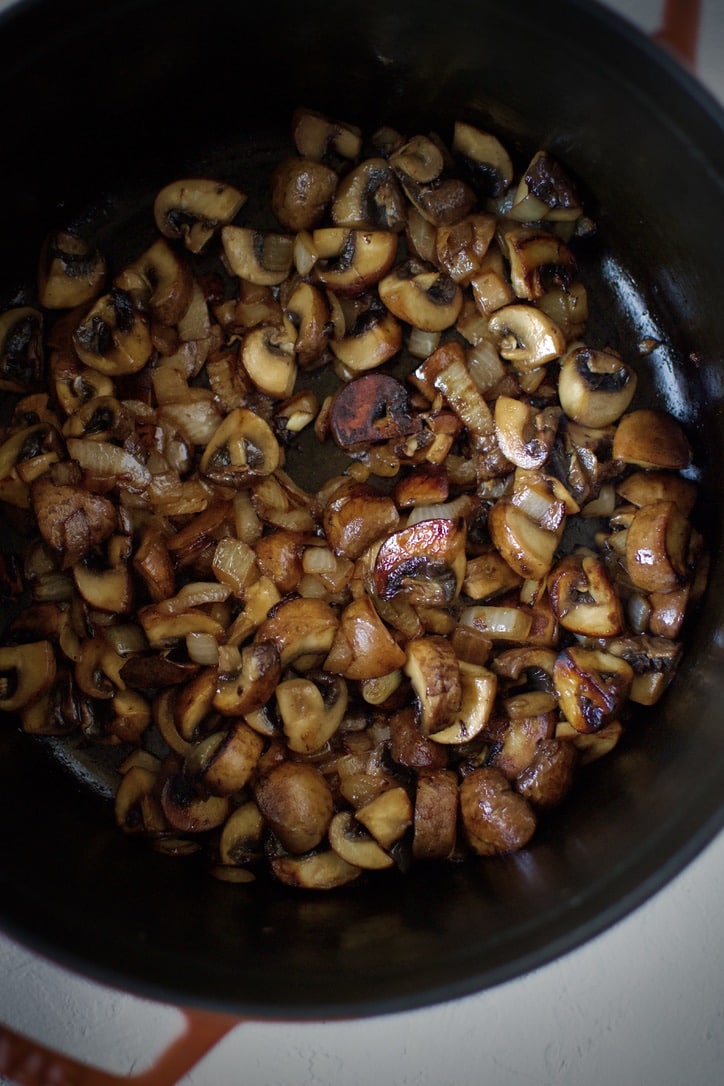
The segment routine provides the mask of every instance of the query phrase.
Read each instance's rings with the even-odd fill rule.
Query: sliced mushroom
[[[339,627],[324,665],[325,671],[337,673],[350,680],[359,681],[380,678],[391,674],[404,665],[406,657],[403,649],[394,639],[377,612],[369,596],[364,595],[348,604],[340,615]]]
[[[372,835],[377,842],[385,849],[389,849],[402,838],[413,819],[413,805],[405,788],[399,786],[386,789],[373,799],[357,808],[355,817]]]
[[[101,296],[85,316],[73,334],[73,345],[81,361],[89,367],[109,376],[115,377],[136,373],[147,364],[153,353],[153,344],[146,319],[134,306],[132,297],[125,291],[114,287],[110,292]]]
[[[321,599],[298,597],[281,601],[258,627],[255,637],[255,642],[272,641],[279,651],[282,668],[294,665],[298,668],[321,666],[332,646],[339,623],[339,619],[329,604]]]
[[[571,250],[556,234],[532,226],[505,226],[501,232],[502,245],[509,262],[511,283],[517,297],[530,302],[542,296],[552,286],[568,286],[576,274],[576,262]]]
[[[117,790],[114,802],[114,812],[116,825],[126,833],[141,833],[149,835],[161,833],[168,828],[158,795],[159,771],[145,766],[138,765],[130,767],[122,777]]]
[[[351,811],[341,811],[332,818],[329,829],[329,842],[334,852],[350,865],[366,870],[380,870],[392,867],[394,862],[392,857],[356,819]]]
[[[399,526],[399,515],[393,500],[387,495],[366,484],[356,483],[350,480],[341,485],[331,496],[323,509],[322,522],[326,539],[335,554],[355,561],[373,543]]]
[[[461,820],[466,839],[474,853],[483,856],[491,856],[513,852],[525,847],[536,830],[536,817],[530,805],[524,797],[513,790],[512,785],[496,767],[482,767],[473,770],[463,778],[459,791]]]
[[[224,731],[214,732],[197,743],[188,754],[186,761],[186,771],[199,780],[211,795],[229,796],[240,791],[249,781],[256,767],[264,747],[264,739],[242,721],[234,721]]]
[[[501,356],[512,364],[517,371],[524,374],[543,366],[562,355],[566,346],[565,336],[553,320],[540,310],[531,305],[516,303],[496,310],[489,319],[488,328],[496,343]]]
[[[164,238],[159,238],[136,260],[126,266],[113,282],[115,287],[126,292],[139,306],[149,309],[156,320],[165,325],[176,325],[188,310],[194,291],[194,282],[191,268],[182,255],[172,248]]]
[[[497,676],[483,666],[460,660],[458,664],[461,694],[460,706],[447,725],[430,733],[430,739],[439,744],[450,745],[464,744],[477,737],[483,732],[491,717],[497,690]]]
[[[407,645],[407,658],[404,670],[410,680],[417,702],[417,710],[420,727],[424,735],[430,736],[449,725],[460,708],[462,700],[462,683],[459,663],[449,642],[445,638],[435,635],[411,639]]]
[[[56,675],[56,662],[52,644],[45,640],[20,645],[0,646],[0,712],[14,712],[26,708],[43,697],[52,688]]]
[[[407,261],[381,280],[378,285],[379,296],[384,304],[395,316],[416,328],[429,332],[443,331],[455,323],[462,307],[463,297],[460,287],[447,275],[435,269],[430,269],[414,261]]]
[[[668,592],[679,588],[689,577],[690,573],[688,560],[691,529],[689,522],[681,513],[673,501],[658,501],[638,509],[627,528],[625,545],[626,567],[630,578],[636,586],[646,592]]]
[[[292,887],[315,890],[331,890],[345,885],[353,881],[361,875],[362,869],[350,864],[337,854],[332,848],[321,851],[314,851],[302,856],[272,855],[269,860],[271,871],[278,880],[284,884]]]
[[[681,426],[672,416],[662,411],[645,408],[636,410],[624,415],[617,425],[613,441],[613,458],[648,469],[682,470],[691,464],[691,449]]]
[[[495,216],[484,213],[472,213],[454,223],[438,227],[436,234],[436,263],[458,285],[466,287],[481,270],[486,253],[495,235],[496,223]]]
[[[509,153],[497,137],[466,122],[455,122],[451,148],[454,154],[459,157],[467,168],[473,185],[483,198],[498,197],[507,191],[513,181],[513,166]]]
[[[419,521],[412,526],[390,533],[380,546],[375,559],[372,578],[375,593],[382,599],[388,600],[400,594],[413,605],[446,606],[457,598],[461,590],[466,568],[466,525],[463,519],[434,518]]]
[[[277,400],[286,399],[291,395],[296,381],[297,367],[295,357],[295,341],[282,326],[262,325],[247,332],[242,343],[241,359],[244,369],[258,390]]]
[[[496,550],[492,549],[468,559],[462,589],[463,593],[472,600],[480,601],[490,599],[521,585],[522,578]]]
[[[42,314],[32,307],[22,306],[7,310],[0,315],[0,389],[14,392],[25,393],[41,386],[44,369],[44,350],[43,345],[44,323]]]
[[[660,501],[673,501],[683,516],[689,518],[694,508],[697,496],[697,485],[691,480],[672,472],[652,470],[635,472],[616,483],[616,491],[625,501],[635,506],[640,507]]]
[[[333,224],[360,229],[382,229],[398,233],[405,228],[406,220],[406,206],[403,195],[391,166],[384,158],[369,158],[362,161],[341,179],[331,206],[331,216]]]
[[[242,864],[261,855],[264,826],[264,819],[256,803],[252,800],[248,800],[235,809],[225,823],[219,841],[219,858],[223,865],[237,865]]]
[[[286,679],[276,686],[276,703],[289,749],[300,754],[312,754],[322,749],[339,728],[348,705],[348,692],[346,683],[342,677],[325,672],[315,673],[313,679],[308,676]]]
[[[613,722],[618,716],[630,692],[634,676],[633,669],[625,660],[605,651],[575,645],[558,653],[553,672],[553,681],[561,710],[568,722],[579,732],[596,732]]]
[[[238,669],[219,671],[217,689],[213,701],[213,708],[225,716],[244,716],[262,707],[273,695],[281,674],[281,662],[278,647],[271,641],[259,641],[246,646],[241,650]]]
[[[378,367],[390,360],[399,352],[403,345],[403,337],[401,325],[391,312],[386,309],[378,299],[370,298],[366,306],[359,315],[352,326],[342,338],[331,340],[330,345],[333,354],[345,372],[345,378],[352,377]]]
[[[333,814],[333,800],[331,791],[322,773],[314,766],[308,763],[286,761],[277,765],[257,782],[254,790],[255,800],[267,823],[287,851],[294,854],[303,854],[316,847],[326,836]]]
[[[511,781],[515,780],[532,762],[539,744],[554,737],[557,718],[556,696],[546,691],[525,691],[505,698],[502,707],[506,720],[502,740],[497,744],[489,763],[495,766]]]
[[[393,265],[397,254],[398,238],[395,232],[383,230],[361,230],[344,227],[328,227],[314,230],[312,237],[314,248],[321,255],[314,266],[314,278],[328,289],[342,296],[354,297],[363,294],[382,279]]]
[[[503,641],[524,642],[531,637],[532,629],[532,616],[530,608],[501,605],[472,605],[461,612],[459,621],[462,626],[469,626],[485,637],[493,641]]]
[[[113,378],[81,364],[75,353],[56,352],[51,355],[50,364],[55,395],[60,406],[66,415],[70,416],[87,401],[98,397],[113,396],[115,389]]]
[[[515,789],[536,808],[552,808],[561,803],[573,787],[575,770],[578,764],[578,752],[574,743],[552,737],[540,740],[537,744],[531,760],[515,779]]]
[[[240,407],[231,411],[221,423],[202,454],[199,466],[201,473],[214,481],[231,486],[247,478],[270,475],[280,466],[282,457],[281,449],[272,429],[262,417],[246,407]]]
[[[398,148],[390,157],[390,163],[399,177],[407,197],[424,219],[436,226],[446,225],[457,221],[469,213],[475,203],[476,196],[472,188],[459,178],[445,175],[446,159],[438,141],[428,136],[417,135]]]
[[[229,799],[225,796],[213,796],[200,791],[199,786],[195,780],[180,769],[172,769],[165,777],[161,790],[160,799],[164,816],[171,827],[184,833],[195,834],[206,833],[223,825],[229,813]]]
[[[46,474],[34,481],[31,488],[31,501],[34,515],[43,539],[60,560],[61,569],[72,568],[96,547],[103,543],[118,529],[118,512],[114,504],[102,495],[94,494],[80,487],[65,485],[56,486]]]
[[[104,289],[106,277],[106,262],[102,253],[87,241],[68,231],[60,230],[48,235],[41,250],[38,272],[38,293],[40,304],[49,309],[75,308],[93,300]]]
[[[416,859],[435,860],[446,860],[453,852],[456,846],[458,818],[458,784],[456,774],[448,768],[422,770],[418,775],[414,808],[414,831],[412,847],[413,855]]]
[[[285,159],[273,171],[270,180],[270,197],[272,209],[282,228],[293,233],[312,230],[320,225],[337,189],[339,179],[337,173],[325,164],[314,159],[298,156]]]
[[[591,637],[615,637],[623,631],[623,619],[622,604],[602,559],[595,555],[581,554],[569,554],[556,563],[548,577],[548,588],[550,600],[557,619],[564,628],[575,633]]]
[[[573,420],[585,426],[600,428],[607,426],[616,421],[628,408],[634,395],[637,383],[636,374],[632,367],[610,352],[595,350],[579,345],[571,348],[562,361],[558,384],[558,393],[562,409]]]
[[[522,177],[515,193],[512,206],[508,213],[509,217],[524,222],[532,222],[542,220],[564,222],[576,221],[582,213],[581,202],[575,186],[556,159],[544,150],[540,150],[533,157]]]
[[[341,386],[332,399],[329,411],[329,424],[332,437],[341,448],[349,448],[356,445],[385,441],[419,431],[422,424],[412,405],[408,391],[400,381],[388,374],[368,373],[352,380]]]
[[[359,155],[361,147],[361,130],[349,123],[331,119],[319,112],[303,107],[296,110],[292,119],[292,137],[300,154],[315,160],[320,160],[332,152],[347,160],[355,160]]]
[[[157,228],[165,237],[182,239],[187,249],[193,253],[199,253],[218,230],[233,220],[246,201],[246,195],[230,185],[214,180],[193,178],[175,181],[161,189],[155,199],[153,211]]]
[[[109,539],[103,564],[88,560],[93,558],[92,552],[73,567],[73,576],[76,588],[87,604],[97,610],[114,614],[129,614],[133,608],[134,598],[132,575],[129,565],[132,549],[131,539],[127,536],[115,535]]]
[[[525,579],[539,580],[546,576],[552,565],[559,540],[559,532],[543,527],[510,499],[497,500],[489,511],[488,526],[491,540],[498,551],[514,571]]]
[[[294,332],[294,352],[299,366],[306,369],[322,357],[329,341],[331,333],[331,309],[329,299],[325,292],[311,283],[300,282],[291,293],[284,310],[284,321]]]
[[[390,163],[396,171],[411,181],[418,183],[428,183],[437,180],[442,173],[445,163],[444,156],[438,142],[428,136],[416,135],[409,140],[390,156]]]
[[[221,238],[225,258],[231,272],[241,279],[260,286],[275,286],[281,284],[288,276],[292,267],[294,243],[292,236],[269,231],[265,232],[251,228],[228,225],[221,229]]]
[[[503,395],[496,398],[494,415],[498,443],[503,453],[510,462],[523,469],[534,470],[543,466],[550,455],[556,438],[560,410],[556,408],[548,408],[537,412],[528,402]]]

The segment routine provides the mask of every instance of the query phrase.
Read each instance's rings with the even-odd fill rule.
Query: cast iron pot
[[[259,4],[214,0],[40,0],[16,5],[0,23],[0,101],[4,154],[0,175],[1,301],[6,305],[31,298],[37,252],[47,229],[82,222],[118,260],[138,250],[150,226],[150,200],[162,182],[202,172],[247,185],[287,142],[290,111],[301,103],[369,129],[383,121],[410,132],[435,129],[446,135],[458,116],[499,132],[522,162],[532,150],[545,145],[579,181],[602,240],[591,246],[586,274],[598,319],[589,334],[630,351],[645,333],[663,344],[650,357],[638,402],[659,403],[683,421],[703,473],[699,520],[712,555],[710,582],[677,679],[662,703],[639,721],[613,755],[591,768],[567,804],[546,822],[531,846],[515,856],[374,880],[326,895],[310,896],[273,885],[231,886],[209,880],[189,861],[160,856],[114,829],[111,806],[46,750],[4,722],[0,736],[0,922],[6,931],[43,954],[108,984],[164,1000],[254,1016],[297,1019],[368,1015],[442,1001],[485,988],[538,967],[606,928],[665,884],[711,839],[724,822],[722,479],[722,356],[724,340],[724,117],[708,96],[666,55],[604,11],[581,0],[459,0],[450,6],[419,0],[411,10],[379,0],[349,6],[324,2]]]

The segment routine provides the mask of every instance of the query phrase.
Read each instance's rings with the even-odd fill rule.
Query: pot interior
[[[0,736],[0,913],[5,929],[57,959],[110,983],[168,999],[275,1017],[337,1017],[401,1009],[478,990],[536,967],[600,931],[665,883],[721,826],[724,813],[724,747],[721,740],[722,591],[720,474],[724,275],[719,254],[724,208],[724,124],[717,108],[675,64],[602,9],[573,0],[542,6],[532,0],[460,2],[448,20],[435,3],[416,3],[414,16],[375,0],[346,10],[316,0],[306,5],[121,1],[105,4],[57,1],[19,4],[0,23],[0,96],[6,151],[0,206],[4,258],[0,278],[1,305],[32,302],[37,254],[48,229],[84,225],[119,267],[152,238],[151,203],[158,188],[176,176],[209,175],[257,193],[271,163],[290,150],[289,117],[302,104],[371,130],[383,122],[412,132],[436,130],[446,139],[458,117],[497,132],[521,164],[539,146],[548,148],[577,180],[599,232],[582,253],[593,318],[587,340],[618,347],[626,357],[645,335],[661,342],[642,365],[637,405],[660,404],[683,421],[701,469],[702,500],[697,515],[712,557],[709,588],[690,631],[681,671],[662,702],[638,721],[615,752],[586,772],[567,803],[547,819],[530,847],[513,857],[414,871],[313,898],[266,882],[235,887],[210,881],[194,861],[160,856],[115,831],[104,771],[3,726]],[[289,469],[307,487],[329,468],[302,456]]]

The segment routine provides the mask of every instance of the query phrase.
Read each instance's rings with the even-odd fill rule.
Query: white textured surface
[[[240,1023],[182,1082],[187,1086],[282,1086],[562,1086],[717,1086],[724,1066],[724,912],[724,834],[663,891],[604,935],[546,968],[486,993],[420,1011],[349,1023],[279,1024]],[[66,1053],[117,1074],[138,1075],[173,1036],[181,1023],[179,1011],[104,988],[71,975],[0,935],[0,1021]],[[720,0],[704,0],[699,69],[703,79],[724,99],[724,6]],[[611,5],[650,33],[659,26],[661,0],[611,0]]]

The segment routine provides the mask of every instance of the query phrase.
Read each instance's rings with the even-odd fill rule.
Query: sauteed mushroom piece
[[[394,639],[377,612],[369,596],[364,595],[348,604],[340,614],[339,627],[324,665],[325,670],[337,673],[352,681],[362,681],[387,676],[403,666],[406,658],[404,650]]]
[[[568,286],[575,276],[576,262],[570,249],[557,235],[534,226],[518,226],[506,225],[501,230],[501,241],[509,263],[511,283],[517,297],[530,302],[544,295],[551,286]]]
[[[126,292],[140,308],[149,309],[156,320],[163,324],[174,325],[181,319],[188,309],[194,292],[194,282],[190,266],[180,253],[173,249],[164,238],[159,238],[136,260],[127,265],[114,281],[115,288]]]
[[[377,540],[398,527],[399,515],[393,499],[367,484],[360,484],[350,480],[340,485],[331,495],[323,510],[322,523],[326,539],[334,552],[353,561],[360,557],[367,548]]]
[[[553,679],[561,710],[569,723],[579,732],[597,732],[616,719],[629,695],[634,676],[633,669],[625,660],[605,651],[575,645],[560,652],[556,659],[553,671]]]
[[[413,137],[391,155],[389,161],[400,179],[403,188],[409,200],[425,220],[436,226],[446,225],[457,221],[470,212],[475,203],[475,193],[465,182],[455,176],[445,176],[446,159],[438,141],[427,136],[418,135]]]
[[[331,309],[329,300],[325,292],[312,284],[302,281],[296,285],[287,302],[284,311],[284,320],[294,331],[294,352],[299,366],[303,368],[310,366],[322,357],[331,335]]]
[[[230,412],[221,423],[203,453],[199,465],[201,473],[214,481],[229,485],[250,477],[271,475],[280,465],[282,458],[281,449],[271,427],[262,417],[246,407],[239,407]]]
[[[48,235],[41,250],[38,272],[38,293],[40,304],[49,309],[75,308],[92,300],[104,289],[106,278],[106,262],[102,252],[70,231],[59,230]]]
[[[697,486],[693,481],[673,472],[667,471],[648,470],[635,472],[616,482],[616,491],[625,501],[637,507],[641,507],[661,501],[674,501],[682,516],[689,518],[694,508],[697,497]]]
[[[422,770],[418,775],[414,807],[414,831],[412,847],[413,855],[416,859],[444,860],[451,856],[456,846],[458,819],[458,783],[456,774],[448,768]]]
[[[91,368],[112,377],[136,373],[147,364],[153,354],[153,344],[146,319],[135,307],[131,296],[125,291],[113,286],[110,292],[100,297],[78,326],[73,335],[73,345],[81,361]]]
[[[317,160],[324,158],[330,152],[334,152],[343,159],[354,160],[359,156],[361,148],[361,132],[359,128],[345,122],[330,119],[321,113],[307,108],[301,108],[295,111],[292,120],[292,136],[297,149],[301,155]]]
[[[333,354],[349,378],[378,367],[390,360],[399,352],[403,344],[402,329],[397,319],[381,305],[378,299],[371,297],[352,326],[342,338],[330,340],[330,347]]]
[[[243,339],[241,357],[243,366],[250,379],[260,391],[277,400],[288,398],[294,389],[297,371],[294,338],[289,336],[282,326],[263,325],[249,331]]]
[[[285,761],[275,766],[258,780],[254,789],[255,800],[268,825],[287,851],[296,855],[304,854],[315,848],[325,839],[334,811],[332,793],[322,773],[310,763]]]
[[[329,604],[321,599],[298,597],[281,601],[258,627],[255,637],[256,642],[272,641],[278,649],[282,668],[294,665],[299,671],[321,666],[332,646],[339,623],[339,619]]]
[[[572,222],[579,218],[582,213],[581,202],[575,186],[556,159],[544,150],[540,150],[533,157],[519,182],[509,214],[511,218],[526,222],[543,220],[565,222]]]
[[[613,441],[612,458],[647,469],[661,469],[682,470],[691,464],[691,449],[681,426],[671,415],[659,410],[645,408],[630,412],[622,417],[617,425]]]
[[[645,592],[669,592],[681,586],[689,578],[689,545],[692,527],[673,501],[659,501],[641,507],[634,515],[627,529],[625,549],[627,571],[634,584]]]
[[[276,701],[288,747],[293,752],[305,755],[312,754],[322,749],[339,728],[348,705],[348,692],[346,683],[342,677],[325,672],[308,672],[305,676],[286,679],[279,683],[276,689]]]
[[[340,447],[349,448],[359,444],[368,444],[418,432],[422,425],[411,404],[409,393],[401,382],[388,374],[368,373],[343,384],[334,395],[329,410],[329,425],[333,438]]]
[[[629,407],[637,386],[637,377],[632,367],[610,352],[594,350],[579,345],[571,348],[562,361],[558,384],[558,391],[561,407],[568,417],[585,426],[600,428],[607,426],[619,419]]]
[[[497,309],[489,319],[488,326],[502,357],[513,364],[514,368],[521,373],[528,373],[561,356],[566,348],[565,338],[561,330],[548,315],[531,305],[517,303]]]
[[[381,280],[377,286],[380,298],[390,312],[400,319],[421,330],[433,332],[446,330],[455,323],[462,307],[463,299],[462,291],[449,276],[435,269],[430,269],[414,261],[407,261]]]
[[[404,669],[410,680],[417,702],[419,722],[423,735],[430,736],[446,727],[460,709],[462,700],[462,683],[459,663],[449,641],[442,637],[433,635],[409,640],[407,647],[407,657]]]
[[[406,220],[406,205],[396,177],[389,163],[383,158],[374,157],[363,160],[340,180],[331,207],[331,218],[335,225],[367,230],[378,229],[398,233],[405,228]]]
[[[240,791],[252,776],[264,748],[264,739],[242,721],[234,721],[223,731],[215,732],[203,739],[191,749],[186,759],[186,769],[191,775],[199,780],[211,795],[229,796]]]
[[[342,296],[355,297],[364,293],[380,281],[392,267],[397,255],[398,238],[395,232],[384,230],[363,230],[344,227],[317,228],[312,235],[312,243],[319,257],[314,266],[314,277],[322,285]]]
[[[458,663],[460,681],[461,697],[459,709],[455,712],[447,725],[429,733],[430,739],[439,744],[453,745],[464,744],[476,738],[484,731],[491,717],[497,690],[497,679],[494,673],[482,666],[461,660]]]
[[[172,239],[181,238],[188,251],[198,254],[219,229],[233,220],[246,201],[246,195],[230,185],[215,180],[193,178],[174,181],[161,189],[155,199],[153,211],[156,225],[161,234]]]
[[[383,849],[389,849],[402,838],[413,819],[413,805],[405,788],[400,786],[393,786],[383,791],[377,796],[357,809],[355,813],[356,820],[364,826]]]
[[[375,593],[386,601],[400,594],[413,605],[438,606],[452,603],[460,593],[466,569],[466,527],[464,519],[431,518],[389,534],[380,546],[375,559],[372,576]]]
[[[603,560],[597,556],[581,553],[567,555],[558,562],[549,574],[547,583],[552,607],[561,626],[572,632],[591,637],[615,637],[623,632],[623,615],[621,601],[609,577]]]
[[[575,743],[553,738],[545,738],[538,742],[530,762],[517,776],[514,783],[516,790],[536,808],[541,809],[554,807],[560,804],[572,788],[579,757]]]
[[[497,500],[489,511],[488,525],[491,541],[505,560],[516,573],[525,579],[539,580],[546,576],[552,565],[559,540],[559,532],[544,527],[509,498]]]
[[[499,197],[511,186],[514,174],[513,166],[509,153],[495,135],[481,130],[466,122],[455,121],[451,149],[462,161],[467,168],[473,185],[482,197]]]
[[[102,565],[92,552],[73,567],[73,576],[76,588],[85,601],[92,607],[98,610],[110,613],[129,614],[132,610],[134,599],[133,586],[129,563],[132,547],[130,537],[115,534],[108,540],[105,559]]]
[[[58,555],[61,570],[72,568],[97,546],[103,543],[118,529],[118,513],[114,503],[101,495],[92,493],[78,486],[64,485],[55,485],[49,475],[42,475],[31,486],[31,501],[34,515],[41,535],[51,550]]]
[[[272,210],[283,229],[295,233],[305,230],[309,231],[320,225],[337,189],[339,180],[337,173],[325,164],[314,159],[297,156],[285,159],[273,171],[270,181],[270,198]]]
[[[269,861],[272,872],[279,881],[289,886],[303,889],[322,890],[334,889],[347,884],[360,876],[362,869],[350,864],[331,848],[317,852],[313,851],[302,856],[271,855]]]
[[[333,850],[344,860],[351,865],[367,870],[381,870],[393,866],[394,860],[355,817],[351,811],[341,811],[332,818],[329,829],[329,842]]]
[[[481,270],[488,249],[495,235],[496,225],[495,216],[483,213],[472,213],[454,223],[438,227],[436,234],[436,260],[438,264],[456,284],[466,287]]]
[[[52,688],[56,675],[56,663],[52,644],[45,640],[19,645],[0,646],[0,711],[13,712],[26,708],[43,697]]]
[[[127,833],[152,835],[164,832],[168,827],[158,796],[158,785],[159,773],[158,769],[134,764],[123,774],[116,793],[114,807],[116,824]]]
[[[496,767],[482,767],[473,770],[462,779],[459,791],[462,826],[468,843],[476,855],[491,856],[513,852],[525,846],[534,834],[536,827],[536,818],[532,808],[525,798],[513,790],[511,783]]]
[[[202,834],[222,826],[229,814],[229,799],[225,796],[209,795],[200,791],[197,782],[182,769],[172,767],[165,777],[160,794],[161,807],[167,823],[175,829],[188,834]]]
[[[275,643],[271,641],[258,641],[242,648],[238,658],[238,666],[232,668],[227,665],[219,669],[217,690],[213,700],[213,708],[225,716],[245,716],[266,704],[273,695],[281,674],[281,661],[279,651]]]
[[[551,453],[555,441],[560,413],[560,409],[552,407],[537,411],[527,402],[500,394],[496,400],[494,413],[497,438],[502,452],[511,463],[526,470],[534,470],[543,466]]]
[[[7,310],[0,315],[0,389],[13,392],[24,393],[39,387],[42,379],[44,360],[43,336],[44,328],[43,315],[37,310],[27,305]]]
[[[232,273],[241,279],[260,286],[276,286],[282,283],[290,273],[293,257],[293,239],[290,235],[244,227],[229,225],[221,229],[221,240],[226,261]]]

